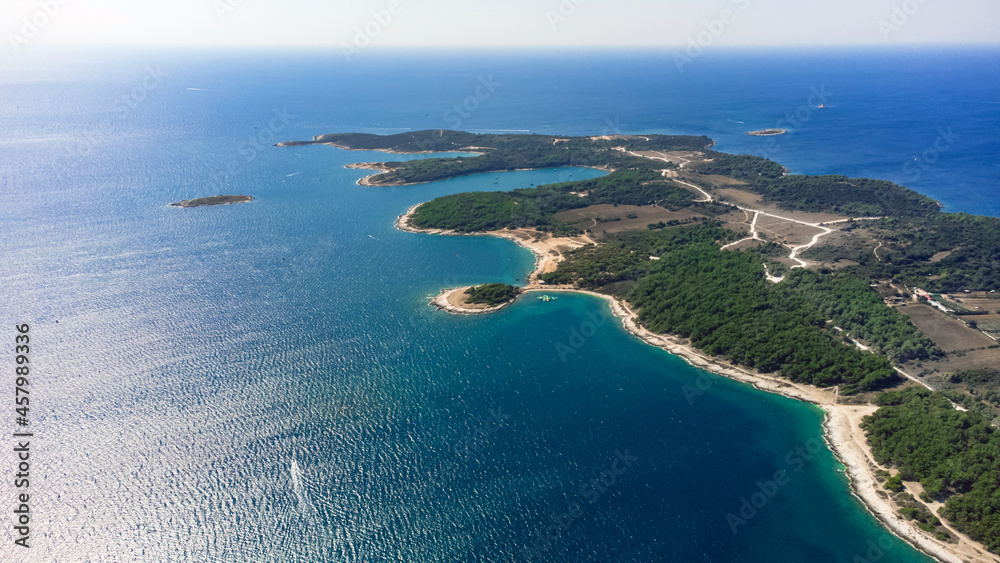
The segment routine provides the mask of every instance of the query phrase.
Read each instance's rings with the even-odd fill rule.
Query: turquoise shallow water
[[[641,77],[645,63],[540,59],[533,67],[516,58],[414,62],[406,57],[390,69],[395,91],[386,92],[385,59],[347,67],[334,57],[306,53],[274,55],[132,53],[98,61],[80,53],[53,59],[45,66],[5,60],[0,111],[11,128],[0,161],[0,217],[3,225],[0,308],[7,323],[32,322],[36,432],[35,547],[29,554],[0,545],[4,561],[719,561],[925,561],[924,557],[883,529],[850,494],[839,464],[820,443],[822,414],[812,407],[704,373],[627,335],[598,298],[568,294],[549,304],[527,299],[492,316],[457,317],[435,312],[426,302],[443,287],[525,278],[533,257],[507,240],[416,235],[394,230],[392,220],[415,203],[453,192],[514,188],[599,174],[580,168],[476,176],[412,187],[375,189],[355,185],[365,171],[343,169],[350,162],[384,160],[386,155],[318,147],[278,149],[248,139],[300,139],[338,130],[384,131],[441,126],[441,113],[469,93],[481,73],[505,73],[501,89],[463,127],[597,133],[618,111],[643,129],[718,134],[721,104],[747,114],[797,98],[801,80],[793,63],[753,104],[738,109],[715,85],[749,76],[706,58],[700,106],[687,98],[697,87],[676,77],[675,97],[608,94],[606,74]],[[167,203],[221,192],[253,194],[257,200],[246,205],[182,210]],[[157,63],[171,74],[124,116],[119,103]],[[833,167],[836,154],[850,144],[828,136],[817,167]],[[813,150],[789,139],[784,149],[806,162]],[[733,529],[744,500],[761,505]],[[891,162],[907,150],[888,145],[877,156]],[[977,197],[956,190],[949,201],[964,206]],[[749,142],[734,133],[720,138],[723,148]],[[691,397],[684,387],[701,384],[705,394]],[[969,147],[994,142],[968,134]],[[975,174],[989,174],[994,160],[981,163]],[[295,116],[275,123],[275,110]],[[880,78],[869,91],[888,88]]]

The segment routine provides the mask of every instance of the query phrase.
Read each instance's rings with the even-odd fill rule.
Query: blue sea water
[[[902,51],[890,53],[707,53],[679,73],[668,53],[362,53],[349,65],[338,52],[38,50],[0,60],[0,186],[2,319],[32,325],[32,550],[12,547],[13,529],[5,523],[0,559],[18,561],[554,561],[926,561],[925,557],[884,529],[851,495],[840,465],[820,442],[822,414],[815,408],[707,374],[626,334],[600,299],[568,295],[548,304],[527,299],[492,316],[458,317],[436,312],[426,302],[443,287],[494,281],[516,283],[530,272],[533,256],[507,241],[483,237],[435,237],[396,231],[392,219],[414,204],[448,193],[513,188],[599,174],[578,168],[485,175],[401,188],[363,188],[355,181],[367,173],[343,165],[387,156],[322,147],[274,148],[272,143],[336,131],[393,132],[432,128],[572,134],[677,133],[711,136],[723,151],[765,153],[797,172],[892,178],[942,201],[951,210],[998,215],[999,59],[995,51]],[[251,193],[254,203],[181,210],[167,203],[218,193]],[[744,132],[770,126],[799,110],[795,132],[769,144]],[[829,93],[826,110],[802,110],[815,88]],[[10,447],[3,447],[2,472],[15,465]],[[14,499],[11,479],[4,478],[0,498]]]

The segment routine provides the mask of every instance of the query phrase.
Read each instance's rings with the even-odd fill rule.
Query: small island
[[[456,313],[470,314],[492,312],[514,302],[523,290],[517,287],[500,283],[493,283],[473,287],[444,290],[433,302],[437,307]]]
[[[780,129],[764,129],[766,130],[752,131],[746,133],[751,136],[776,136],[786,134],[788,130]]]
[[[208,206],[233,204],[249,202],[254,200],[253,196],[243,195],[218,195],[214,196],[185,200],[170,204],[172,206],[187,208],[201,207]]]

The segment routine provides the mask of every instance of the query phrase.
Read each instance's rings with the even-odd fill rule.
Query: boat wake
[[[300,513],[304,516],[312,516],[317,511],[308,498],[304,489],[302,479],[302,472],[298,464],[296,459],[292,458],[290,465],[290,478],[293,491],[297,497]]]

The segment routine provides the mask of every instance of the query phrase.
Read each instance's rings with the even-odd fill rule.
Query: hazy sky
[[[1000,43],[1000,0],[538,0],[1,0],[0,26],[9,48],[17,43],[26,48],[37,42],[242,45],[417,46],[678,46],[700,41],[704,45],[831,45],[933,43]]]

